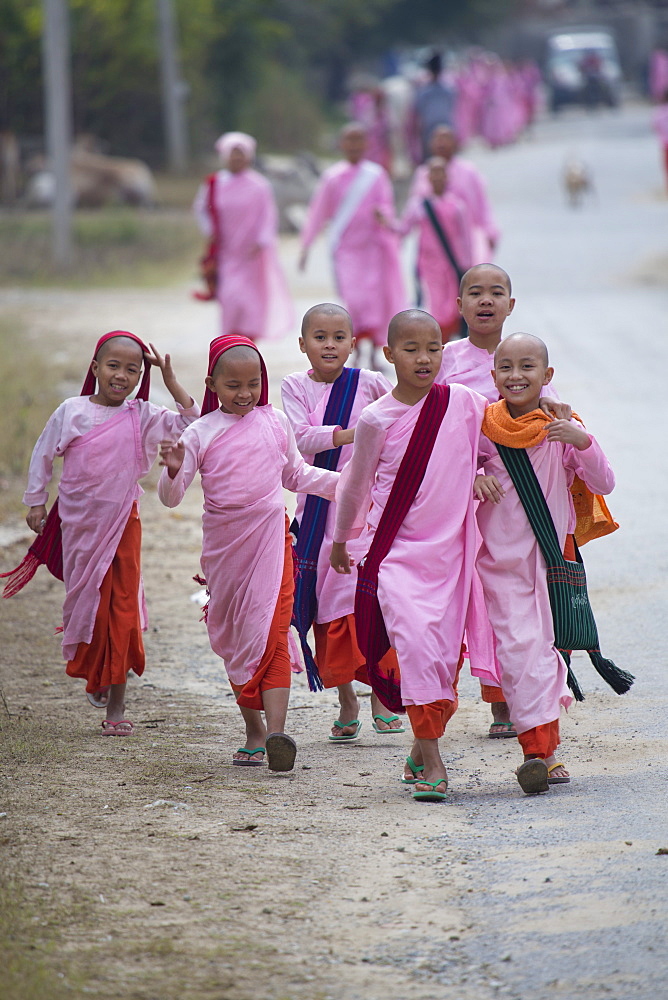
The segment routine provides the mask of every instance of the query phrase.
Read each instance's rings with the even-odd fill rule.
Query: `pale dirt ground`
[[[7,954],[25,958],[43,975],[38,985],[14,985],[7,1000],[56,1000],[65,995],[141,1000],[386,1000],[485,1000],[503,996],[521,1000],[660,1000],[665,997],[668,857],[656,853],[667,846],[665,631],[665,530],[654,573],[635,578],[622,571],[618,558],[646,557],[649,541],[631,515],[649,485],[637,479],[621,487],[615,510],[625,515],[625,528],[593,555],[593,592],[610,653],[639,677],[632,694],[622,700],[606,690],[579,656],[575,668],[589,694],[562,723],[564,751],[575,780],[538,798],[523,797],[511,773],[520,758],[515,742],[485,739],[489,719],[470,678],[464,678],[461,705],[443,744],[452,790],[444,805],[417,805],[398,779],[410,736],[380,737],[371,731],[367,699],[362,701],[363,735],[357,744],[335,747],[325,740],[336,706],[331,694],[312,695],[297,677],[288,721],[299,746],[296,769],[287,775],[231,767],[231,754],[241,741],[240,720],[192,599],[198,567],[201,497],[195,484],[177,511],[166,511],[156,500],[152,473],[142,505],[144,569],[150,615],[146,674],[129,685],[128,712],[139,732],[134,740],[99,738],[100,715],[85,702],[81,684],[65,677],[53,626],[59,625],[62,587],[41,570],[29,589],[2,607],[2,743],[0,847],[20,903]],[[216,332],[215,309],[190,302],[185,286],[164,291],[0,291],[0,311],[17,316],[72,374],[62,394],[78,391],[91,346],[103,330],[126,326],[174,353],[182,383],[199,391],[208,341]],[[311,279],[289,273],[300,309],[330,295],[317,250]],[[275,402],[280,376],[303,365],[293,342],[266,349]],[[20,516],[3,525],[2,569],[14,566],[23,552]],[[618,457],[631,463],[634,450],[621,433]],[[630,422],[630,399],[622,394],[622,418]],[[284,259],[293,261],[295,245],[285,241]],[[650,378],[646,395],[659,392]]]

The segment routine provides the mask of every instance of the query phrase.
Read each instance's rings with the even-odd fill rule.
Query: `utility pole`
[[[43,30],[43,52],[46,135],[47,152],[55,183],[52,213],[52,245],[53,259],[56,265],[66,268],[72,261],[72,202],[70,176],[70,167],[72,124],[69,29],[69,16],[67,0],[43,0],[44,25]]]
[[[163,113],[168,165],[170,170],[179,173],[186,170],[188,159],[188,145],[184,106],[187,88],[180,76],[178,62],[177,32],[174,14],[173,0],[157,0],[162,89]]]

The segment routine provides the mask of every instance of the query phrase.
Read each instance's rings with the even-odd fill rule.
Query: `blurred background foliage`
[[[518,0],[185,0],[174,0],[179,33],[182,74],[188,89],[188,117],[195,154],[209,150],[213,140],[222,130],[241,127],[255,133],[267,149],[289,150],[313,144],[314,133],[345,93],[345,77],[352,65],[375,60],[397,45],[455,43],[459,37],[476,38],[476,31],[488,30],[517,10]],[[161,163],[163,143],[156,0],[70,0],[75,131],[91,133],[106,142],[114,154],[141,156],[156,166]],[[42,0],[0,0],[0,129],[39,138],[43,129],[43,101],[41,71]]]

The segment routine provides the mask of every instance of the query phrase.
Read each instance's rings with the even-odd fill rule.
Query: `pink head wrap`
[[[257,145],[256,140],[251,136],[245,133],[236,131],[224,133],[215,143],[215,148],[226,165],[233,148],[240,148],[251,162],[254,159]]]
[[[103,335],[97,342],[92,359],[95,360],[98,352],[104,343],[116,337],[124,337],[133,340],[140,346],[143,355],[147,355],[149,351],[148,346],[138,337],[129,331],[116,330]],[[136,395],[138,399],[148,400],[150,385],[150,363],[144,359],[144,368],[142,380]],[[95,392],[96,384],[96,378],[92,370],[92,361],[84,381],[80,395],[89,396]]]
[[[230,335],[219,337],[213,340],[210,345],[208,371],[207,375],[211,376],[221,355],[231,348],[238,346],[245,346],[250,347],[256,351],[260,360],[261,372],[261,391],[258,405],[262,406],[268,404],[268,378],[264,360],[253,341],[241,335]],[[219,402],[215,393],[207,387],[201,410],[202,416],[213,411],[219,407]]]

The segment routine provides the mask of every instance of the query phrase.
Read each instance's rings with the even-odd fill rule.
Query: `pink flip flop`
[[[85,692],[88,700],[91,705],[96,708],[102,709],[106,708],[108,704],[110,687],[106,686],[95,692]]]
[[[101,723],[102,729],[102,735],[107,736],[114,736],[127,737],[134,736],[134,724],[128,720],[119,720],[117,723],[106,719]],[[129,727],[129,729],[121,730],[117,727]]]

